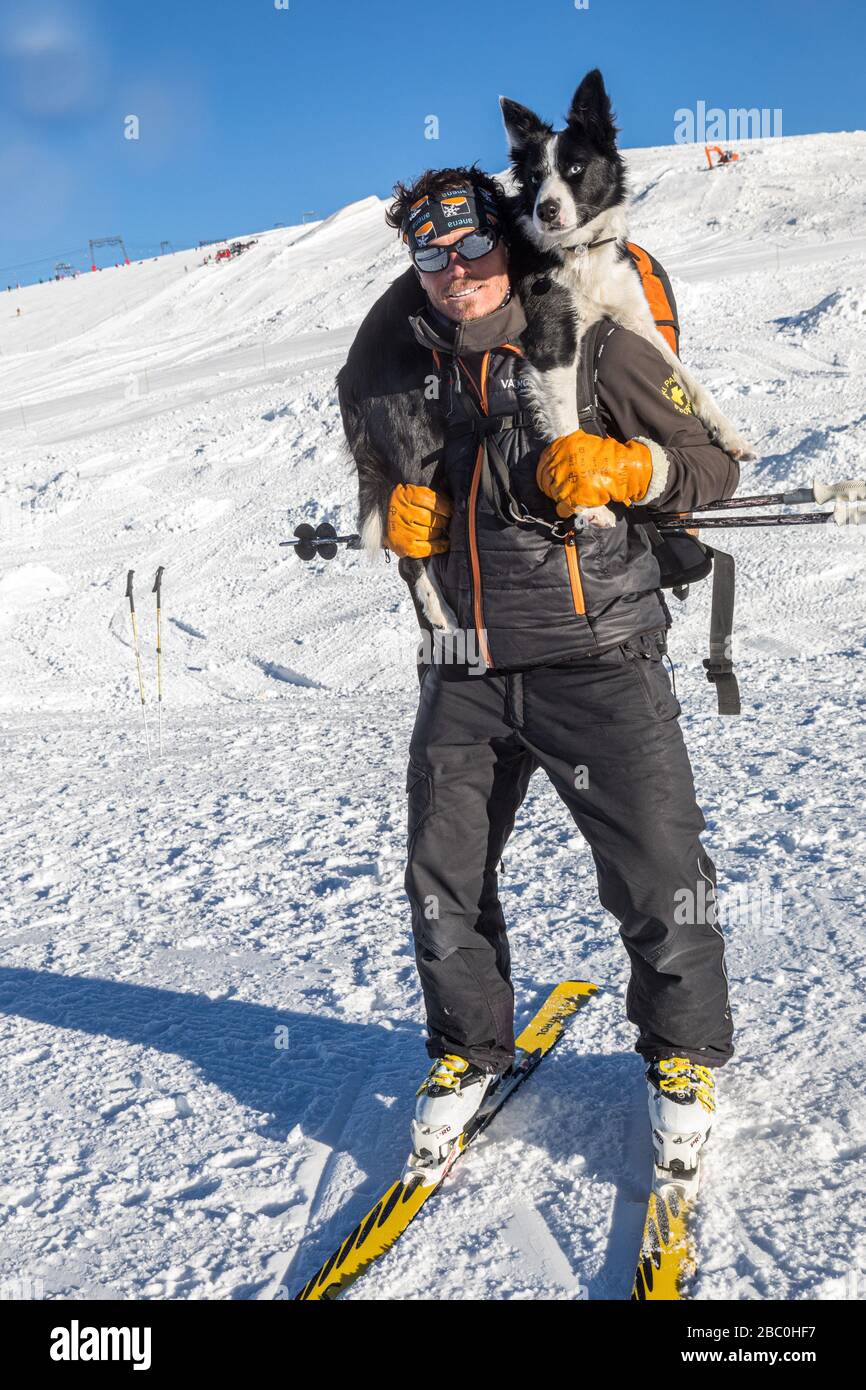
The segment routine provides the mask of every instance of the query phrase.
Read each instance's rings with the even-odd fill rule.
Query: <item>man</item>
[[[659,592],[659,570],[644,532],[625,519],[634,502],[679,511],[734,493],[737,465],[711,442],[680,392],[672,397],[670,368],[650,343],[610,324],[595,383],[607,438],[578,432],[544,447],[525,407],[527,318],[513,283],[500,186],[474,167],[427,172],[412,186],[397,185],[387,221],[401,232],[412,260],[420,311],[410,315],[412,343],[398,343],[377,305],[356,340],[357,358],[379,354],[383,384],[360,398],[351,357],[339,380],[344,424],[360,472],[362,528],[398,556],[423,563],[438,612],[477,640],[482,665],[430,662],[424,671],[409,764],[408,892],[433,1065],[419,1093],[412,1129],[413,1165],[436,1174],[497,1073],[507,1069],[515,1053],[508,939],[497,890],[497,866],[534,770],[544,769],[594,853],[601,902],[616,918],[632,966],[626,1014],[640,1029],[635,1049],[645,1058],[657,1163],[668,1169],[694,1166],[714,1113],[714,1072],[734,1051],[723,942],[715,920],[715,871],[698,838],[705,827],[678,721],[680,710],[661,660],[670,617]],[[445,428],[445,450],[430,451],[416,380],[423,360]],[[392,454],[412,446],[433,462],[429,486],[402,481]],[[616,525],[578,529],[575,513],[612,503]],[[485,464],[484,438],[499,458],[499,495]],[[401,277],[398,301],[405,307],[413,281]],[[386,415],[391,431],[383,443],[376,433]],[[502,508],[502,485],[512,510]]]

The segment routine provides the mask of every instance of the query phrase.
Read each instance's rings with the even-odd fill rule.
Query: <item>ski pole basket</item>
[[[294,540],[279,542],[282,547],[294,547],[298,558],[306,562],[318,558],[329,560],[337,556],[339,545],[345,545],[348,550],[359,550],[361,546],[361,537],[357,534],[340,536],[330,523],[324,522],[315,527],[307,523],[301,523],[294,531]]]

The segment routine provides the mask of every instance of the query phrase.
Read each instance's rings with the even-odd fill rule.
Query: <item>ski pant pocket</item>
[[[459,929],[457,933],[451,931],[437,923],[423,920],[413,914],[413,932],[417,954],[423,959],[436,960],[440,962],[445,960],[463,945],[468,943],[464,940],[459,939],[461,930],[466,937],[465,929]],[[470,940],[468,944],[474,946],[483,943]]]
[[[421,828],[432,813],[434,801],[432,776],[429,771],[415,762],[410,760],[407,772],[406,785],[408,804],[408,847],[410,851]]]
[[[639,682],[647,707],[659,721],[668,721],[681,715],[681,707],[673,691],[669,677],[662,660],[662,650],[657,641],[657,634],[640,634],[625,641],[619,649]]]

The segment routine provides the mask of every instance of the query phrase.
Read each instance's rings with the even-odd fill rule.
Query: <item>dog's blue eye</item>
[[[584,167],[580,164],[575,164],[570,167],[569,172],[569,176],[576,176],[583,172]]]

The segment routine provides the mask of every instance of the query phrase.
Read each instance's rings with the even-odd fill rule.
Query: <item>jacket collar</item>
[[[408,318],[415,337],[422,346],[455,355],[487,351],[519,337],[527,327],[527,320],[517,294],[512,293],[508,300],[496,310],[482,318],[459,323],[450,323],[428,306],[417,315]]]

